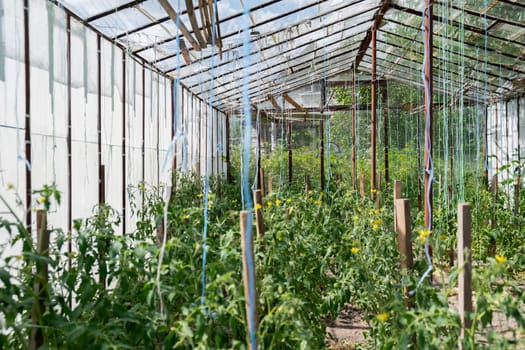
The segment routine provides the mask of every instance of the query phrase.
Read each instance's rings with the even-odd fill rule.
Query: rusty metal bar
[[[66,141],[67,145],[67,173],[68,177],[67,188],[68,195],[67,202],[67,230],[71,235],[72,231],[72,134],[72,90],[71,50],[71,16],[67,13],[66,22],[66,44],[67,66],[67,137]],[[72,253],[72,241],[70,237],[68,240],[68,252]],[[68,258],[68,265],[71,269],[71,255]],[[88,89],[87,85],[84,89]]]
[[[384,172],[386,187],[389,183],[389,142],[388,138],[389,132],[389,127],[388,122],[389,124],[388,111],[388,94],[387,85],[382,88],[382,102],[384,118],[383,117],[383,122],[384,134],[383,132],[384,140]]]
[[[376,31],[375,29],[371,31],[372,59],[372,66],[371,89],[371,196],[373,200],[375,198],[376,184],[376,128],[377,130],[376,112],[377,104],[376,100],[377,96],[376,73]]]
[[[288,176],[289,184],[293,183],[292,182],[293,174],[293,165],[292,144],[292,122],[288,120],[287,127],[287,135],[288,155]]]
[[[326,103],[326,84],[325,79],[322,79],[320,83],[321,83],[321,94],[320,98],[321,102],[321,120],[319,121],[320,143],[320,185],[321,191],[325,191],[325,161],[324,156],[325,150],[324,127],[324,111]]]
[[[352,86],[351,90],[352,98],[352,116],[351,125],[352,129],[351,134],[352,149],[351,151],[352,173],[352,186],[353,190],[357,190],[356,183],[356,178],[357,174],[356,167],[356,144],[355,140],[356,134],[356,111],[355,88],[355,65],[352,70]]]
[[[102,97],[102,83],[101,72],[102,68],[101,61],[101,36],[97,34],[97,147],[98,147],[97,151],[99,171],[98,172],[98,181],[99,185],[98,202],[100,203],[104,203],[105,190],[102,185],[102,183],[104,180],[104,172],[102,162]]]
[[[30,73],[31,69],[30,62],[30,39],[29,16],[29,0],[24,0],[24,53],[25,75],[25,147],[26,169],[25,173],[26,181],[26,192],[25,196],[26,202],[26,226],[29,232],[31,229],[31,225],[32,215],[30,210],[31,206],[32,183],[31,178],[31,171],[29,166],[31,163],[31,155],[32,151],[31,142],[31,104]]]
[[[127,194],[126,187],[126,128],[126,55],[124,51],[122,53],[122,104],[122,169],[122,220],[122,232],[124,236],[126,232],[126,192]]]

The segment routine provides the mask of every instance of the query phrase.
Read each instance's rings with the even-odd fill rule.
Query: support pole
[[[257,347],[256,341],[252,341],[252,337],[254,337],[258,326],[257,324],[258,320],[256,300],[257,300],[256,291],[254,260],[253,240],[251,227],[252,223],[250,222],[251,216],[249,211],[240,211],[240,222],[243,274],[245,302],[246,314],[248,330],[248,350],[255,350]]]
[[[43,210],[38,210],[36,214],[37,218],[37,254],[43,258],[35,262],[36,266],[36,270],[34,286],[34,299],[32,307],[32,319],[31,340],[31,350],[36,350],[44,344],[42,316],[45,312],[45,303],[48,293],[48,266],[46,258],[48,257],[49,239],[50,233],[47,229],[47,213]]]
[[[376,70],[376,31],[375,27],[371,29],[372,37],[371,41],[372,47],[372,66],[371,89],[371,195],[372,199],[375,199],[376,183],[376,131],[377,127],[376,122],[376,103],[377,93]]]
[[[492,191],[493,199],[496,203],[497,200],[498,192],[498,177],[497,173],[493,176],[492,181]],[[495,238],[491,236],[489,244],[489,256],[490,256],[494,257],[496,253],[496,247],[497,249]],[[492,229],[496,229],[497,225],[496,214],[493,210],[492,214],[491,223],[491,227]]]
[[[97,152],[99,169],[98,176],[99,191],[98,196],[98,203],[105,203],[105,183],[104,185],[105,173],[104,166],[102,163],[102,96],[102,84],[101,47],[101,36],[97,34],[97,110],[97,138],[98,148]]]
[[[320,185],[321,191],[325,191],[325,166],[324,168],[325,161],[324,157],[325,150],[324,127],[324,111],[326,103],[326,83],[325,79],[321,79],[321,118],[319,123],[320,141]]]
[[[25,126],[24,124],[25,133],[24,137],[25,141],[25,157],[26,163],[25,172],[26,190],[25,197],[26,219],[26,227],[30,233],[31,230],[31,224],[32,218],[31,213],[32,183],[30,166],[32,159],[31,125],[31,83],[30,74],[31,70],[30,61],[30,39],[29,16],[29,0],[24,0],[24,57],[25,79]]]
[[[264,223],[263,212],[262,190],[255,190],[254,193],[255,211],[256,221],[257,239],[258,237],[259,246],[262,247],[264,243],[265,225]]]
[[[264,170],[261,166],[261,168],[259,168],[259,183],[261,192],[261,196],[264,197],[266,194],[265,177]]]
[[[355,65],[352,70],[352,91],[351,89],[352,97],[352,118],[351,125],[352,123],[351,140],[352,144],[351,147],[351,151],[352,173],[352,188],[354,191],[357,190],[357,182],[356,177],[357,179],[356,162],[356,143],[355,139],[356,135],[356,128],[355,130],[356,124],[355,116],[356,109],[355,102],[356,104],[355,97]]]
[[[311,186],[310,177],[309,175],[305,175],[304,177],[305,187],[305,191],[307,194],[310,190],[311,192]]]
[[[126,53],[123,51],[122,64],[122,128],[122,191],[121,197],[122,203],[122,232],[124,236],[126,233],[126,224],[127,220],[126,215],[127,215],[126,211],[127,207],[126,202],[127,197],[126,195],[127,191],[126,186],[126,164],[127,160],[126,147]]]
[[[268,192],[266,193],[271,194],[273,193],[273,177],[272,173],[269,173],[268,176],[268,180],[267,178],[268,184]]]
[[[66,23],[66,29],[67,41],[66,45],[67,57],[67,136],[66,140],[67,144],[67,174],[68,178],[67,189],[68,194],[67,201],[67,230],[71,236],[72,234],[72,100],[71,102],[72,94],[72,88],[71,81],[72,83],[71,68],[71,15],[67,12]],[[68,252],[72,253],[72,241],[70,237],[68,240]],[[68,265],[71,269],[71,256],[68,259]]]
[[[226,176],[228,183],[232,182],[231,174],[230,161],[230,117],[229,113],[226,113]]]
[[[411,228],[410,205],[410,201],[407,199],[394,199],[394,209],[396,220],[396,228],[398,248],[400,255],[400,265],[401,269],[406,271],[412,268],[413,264],[413,258],[411,238]],[[410,304],[410,298],[408,286],[404,287],[405,301],[407,308]]]
[[[292,142],[292,122],[288,121],[287,135],[288,155],[288,177],[289,183],[291,186],[292,181],[293,173]]]
[[[426,59],[424,67],[425,91],[424,97],[425,113],[425,133],[424,162],[424,222],[426,230],[432,230],[432,181],[430,177],[433,170],[433,166],[431,161],[432,155],[432,139],[433,105],[432,101],[433,87],[432,55],[433,31],[433,0],[425,0],[424,30],[425,38],[425,53]]]
[[[519,216],[520,209],[519,204],[520,190],[521,184],[521,180],[520,176],[518,176],[515,178],[514,189],[514,210],[515,218],[517,219]]]
[[[471,320],[468,318],[467,313],[473,313],[472,296],[472,284],[471,286],[472,274],[471,247],[471,205],[467,203],[460,203],[458,206],[458,227],[457,240],[458,248],[457,248],[459,272],[458,277],[458,309],[462,326],[460,331],[459,348],[462,349],[461,341],[465,336],[465,329],[471,328]]]
[[[365,196],[365,175],[362,171],[360,174],[360,194],[361,198],[364,198]]]
[[[393,194],[394,204],[394,229],[397,229],[397,212],[395,209],[395,201],[402,198],[402,184],[400,180],[394,180],[394,190]]]
[[[383,110],[384,116],[383,121],[384,135],[384,176],[385,184],[389,184],[389,141],[388,137],[389,133],[388,116],[388,96],[387,85],[383,83],[382,92]]]

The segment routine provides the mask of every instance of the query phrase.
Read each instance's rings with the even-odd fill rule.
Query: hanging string
[[[425,68],[428,64],[430,58],[427,51],[431,50],[432,44],[427,38],[424,27],[426,14],[431,8],[423,6],[422,17],[422,30],[424,45],[424,57],[421,71],[421,75],[424,87],[425,101],[427,102],[425,112],[425,135],[430,135],[431,109],[430,100],[431,102],[431,93],[429,84],[425,76]],[[424,147],[428,157],[428,161],[424,169],[425,174],[428,174],[428,181],[429,185],[424,195],[425,195],[428,214],[428,224],[426,228],[428,231],[432,231],[432,207],[430,202],[431,194],[431,185],[434,179],[432,153],[432,145],[429,137],[425,137]],[[428,236],[425,236],[424,250],[428,266],[426,270],[421,277],[416,286],[416,290],[409,291],[412,296],[413,295],[422,282],[429,276],[433,269],[433,266],[429,251],[429,247]]]
[[[243,155],[243,166],[242,170],[243,176],[242,187],[242,191],[244,195],[243,204],[243,210],[250,210],[247,218],[248,224],[246,225],[245,244],[248,248],[253,239],[252,224],[253,221],[251,208],[253,207],[251,198],[250,187],[248,182],[249,176],[249,166],[251,143],[251,111],[249,95],[249,83],[250,51],[250,39],[249,20],[250,12],[247,6],[244,5],[243,17],[247,24],[243,31],[244,62],[243,73],[243,100],[245,128]],[[255,277],[252,272],[255,270],[253,261],[248,253],[246,258],[247,268],[247,276],[249,288],[249,295],[245,296],[248,300],[248,307],[247,314],[249,327],[248,332],[251,349],[257,349],[255,324],[256,325],[255,313],[256,301],[254,286],[255,286]]]

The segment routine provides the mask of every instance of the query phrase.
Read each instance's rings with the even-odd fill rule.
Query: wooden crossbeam
[[[277,102],[274,96],[272,95],[268,95],[268,98],[272,104],[276,109],[280,110],[282,109],[280,105]]]
[[[188,49],[187,48],[183,39],[181,38],[180,37],[179,47],[180,45],[180,50],[185,61],[188,66],[191,62],[191,60]]]
[[[198,24],[193,5],[193,1],[191,0],[185,0],[187,13],[189,19],[195,36],[201,47],[206,47],[206,42],[201,34],[201,31]]]
[[[305,112],[305,110],[302,105],[301,105],[292,98],[286,93],[285,93],[281,96],[283,96],[284,100],[296,108],[298,111]]]
[[[168,1],[169,0],[158,0],[168,15],[177,26],[192,46],[194,50],[199,51],[201,50],[201,47],[197,41],[192,37],[191,33],[188,29],[184,24],[181,19],[178,20],[179,17]]]

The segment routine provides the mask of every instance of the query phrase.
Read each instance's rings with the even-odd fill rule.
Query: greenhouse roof
[[[250,103],[260,108],[280,110],[285,101],[296,110],[320,107],[319,82],[323,80],[333,85],[351,82],[352,66],[368,80],[372,65],[371,32],[376,27],[377,49],[377,77],[420,85],[424,49],[421,25],[424,1],[404,0],[219,0],[213,2],[206,0],[112,0],[96,1],[74,0],[54,0],[86,24],[125,48],[139,60],[172,77],[196,94],[222,110],[238,109],[242,105],[244,76],[248,78]],[[525,2],[521,0],[474,0],[452,1],[434,1],[433,46],[434,87],[438,91],[464,95],[466,99],[480,100],[522,94],[525,90]]]

